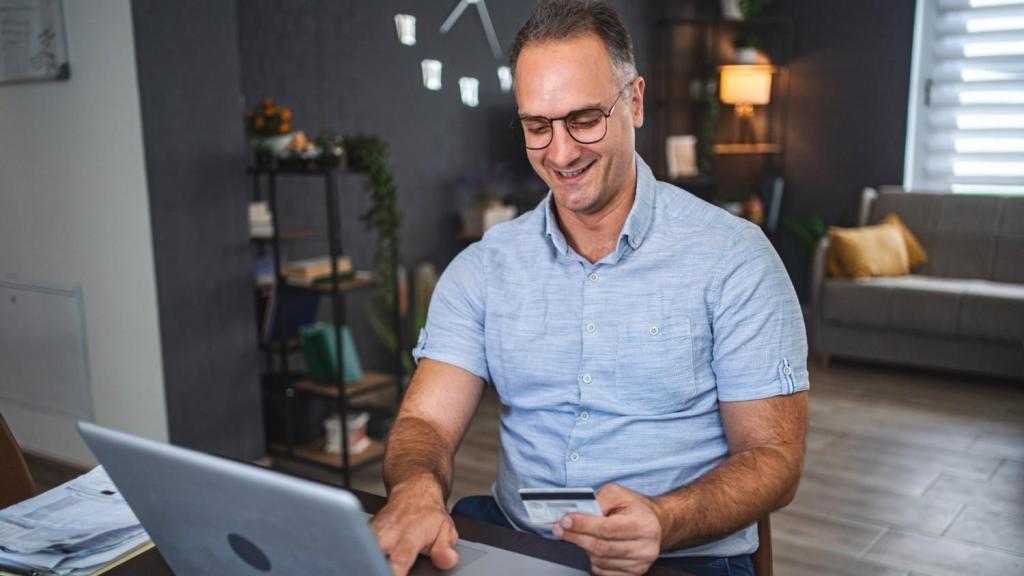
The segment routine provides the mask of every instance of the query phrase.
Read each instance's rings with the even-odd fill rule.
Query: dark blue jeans
[[[752,560],[750,554],[730,557],[695,557],[661,558],[655,563],[659,566],[684,571],[697,576],[754,576]],[[491,496],[469,496],[458,501],[452,510],[452,514],[472,519],[476,521],[498,525],[507,528],[514,529]]]

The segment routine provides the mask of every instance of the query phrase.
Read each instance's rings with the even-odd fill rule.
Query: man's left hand
[[[660,551],[662,528],[660,511],[657,503],[646,497],[618,485],[608,483],[597,492],[596,497],[605,515],[601,517],[578,514],[568,514],[551,528],[556,537],[576,544],[585,550],[590,560],[593,573],[602,576],[637,575],[644,574],[657,559]]]

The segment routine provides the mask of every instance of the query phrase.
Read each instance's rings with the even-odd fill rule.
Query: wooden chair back
[[[24,458],[18,445],[2,414],[0,414],[0,470],[4,470],[0,475],[0,510],[35,495],[36,491],[34,483]]]
[[[752,555],[755,576],[772,576],[773,572],[773,560],[771,536],[770,516],[766,516],[757,523],[759,542],[759,547],[756,552]]]

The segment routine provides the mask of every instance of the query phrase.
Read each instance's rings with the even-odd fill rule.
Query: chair
[[[773,572],[773,561],[770,520],[770,516],[766,516],[757,523],[759,542],[759,547],[752,556],[755,576],[772,576]]]
[[[0,468],[4,471],[0,476],[0,510],[35,495],[36,491],[32,477],[19,447],[2,414],[0,414]]]

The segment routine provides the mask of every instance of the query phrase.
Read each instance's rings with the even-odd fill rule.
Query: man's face
[[[583,145],[569,136],[564,122],[558,121],[552,125],[552,142],[544,149],[526,151],[530,162],[537,174],[549,185],[559,208],[583,215],[599,214],[620,193],[630,193],[629,186],[635,183],[635,129],[643,124],[642,100],[645,81],[638,77],[618,101],[612,115],[607,118],[608,133],[601,141]],[[573,38],[530,45],[522,50],[517,61],[515,84],[519,116],[561,117],[573,111],[588,108],[599,108],[607,112],[622,89],[624,81],[616,77],[608,52],[597,34],[587,34]]]

